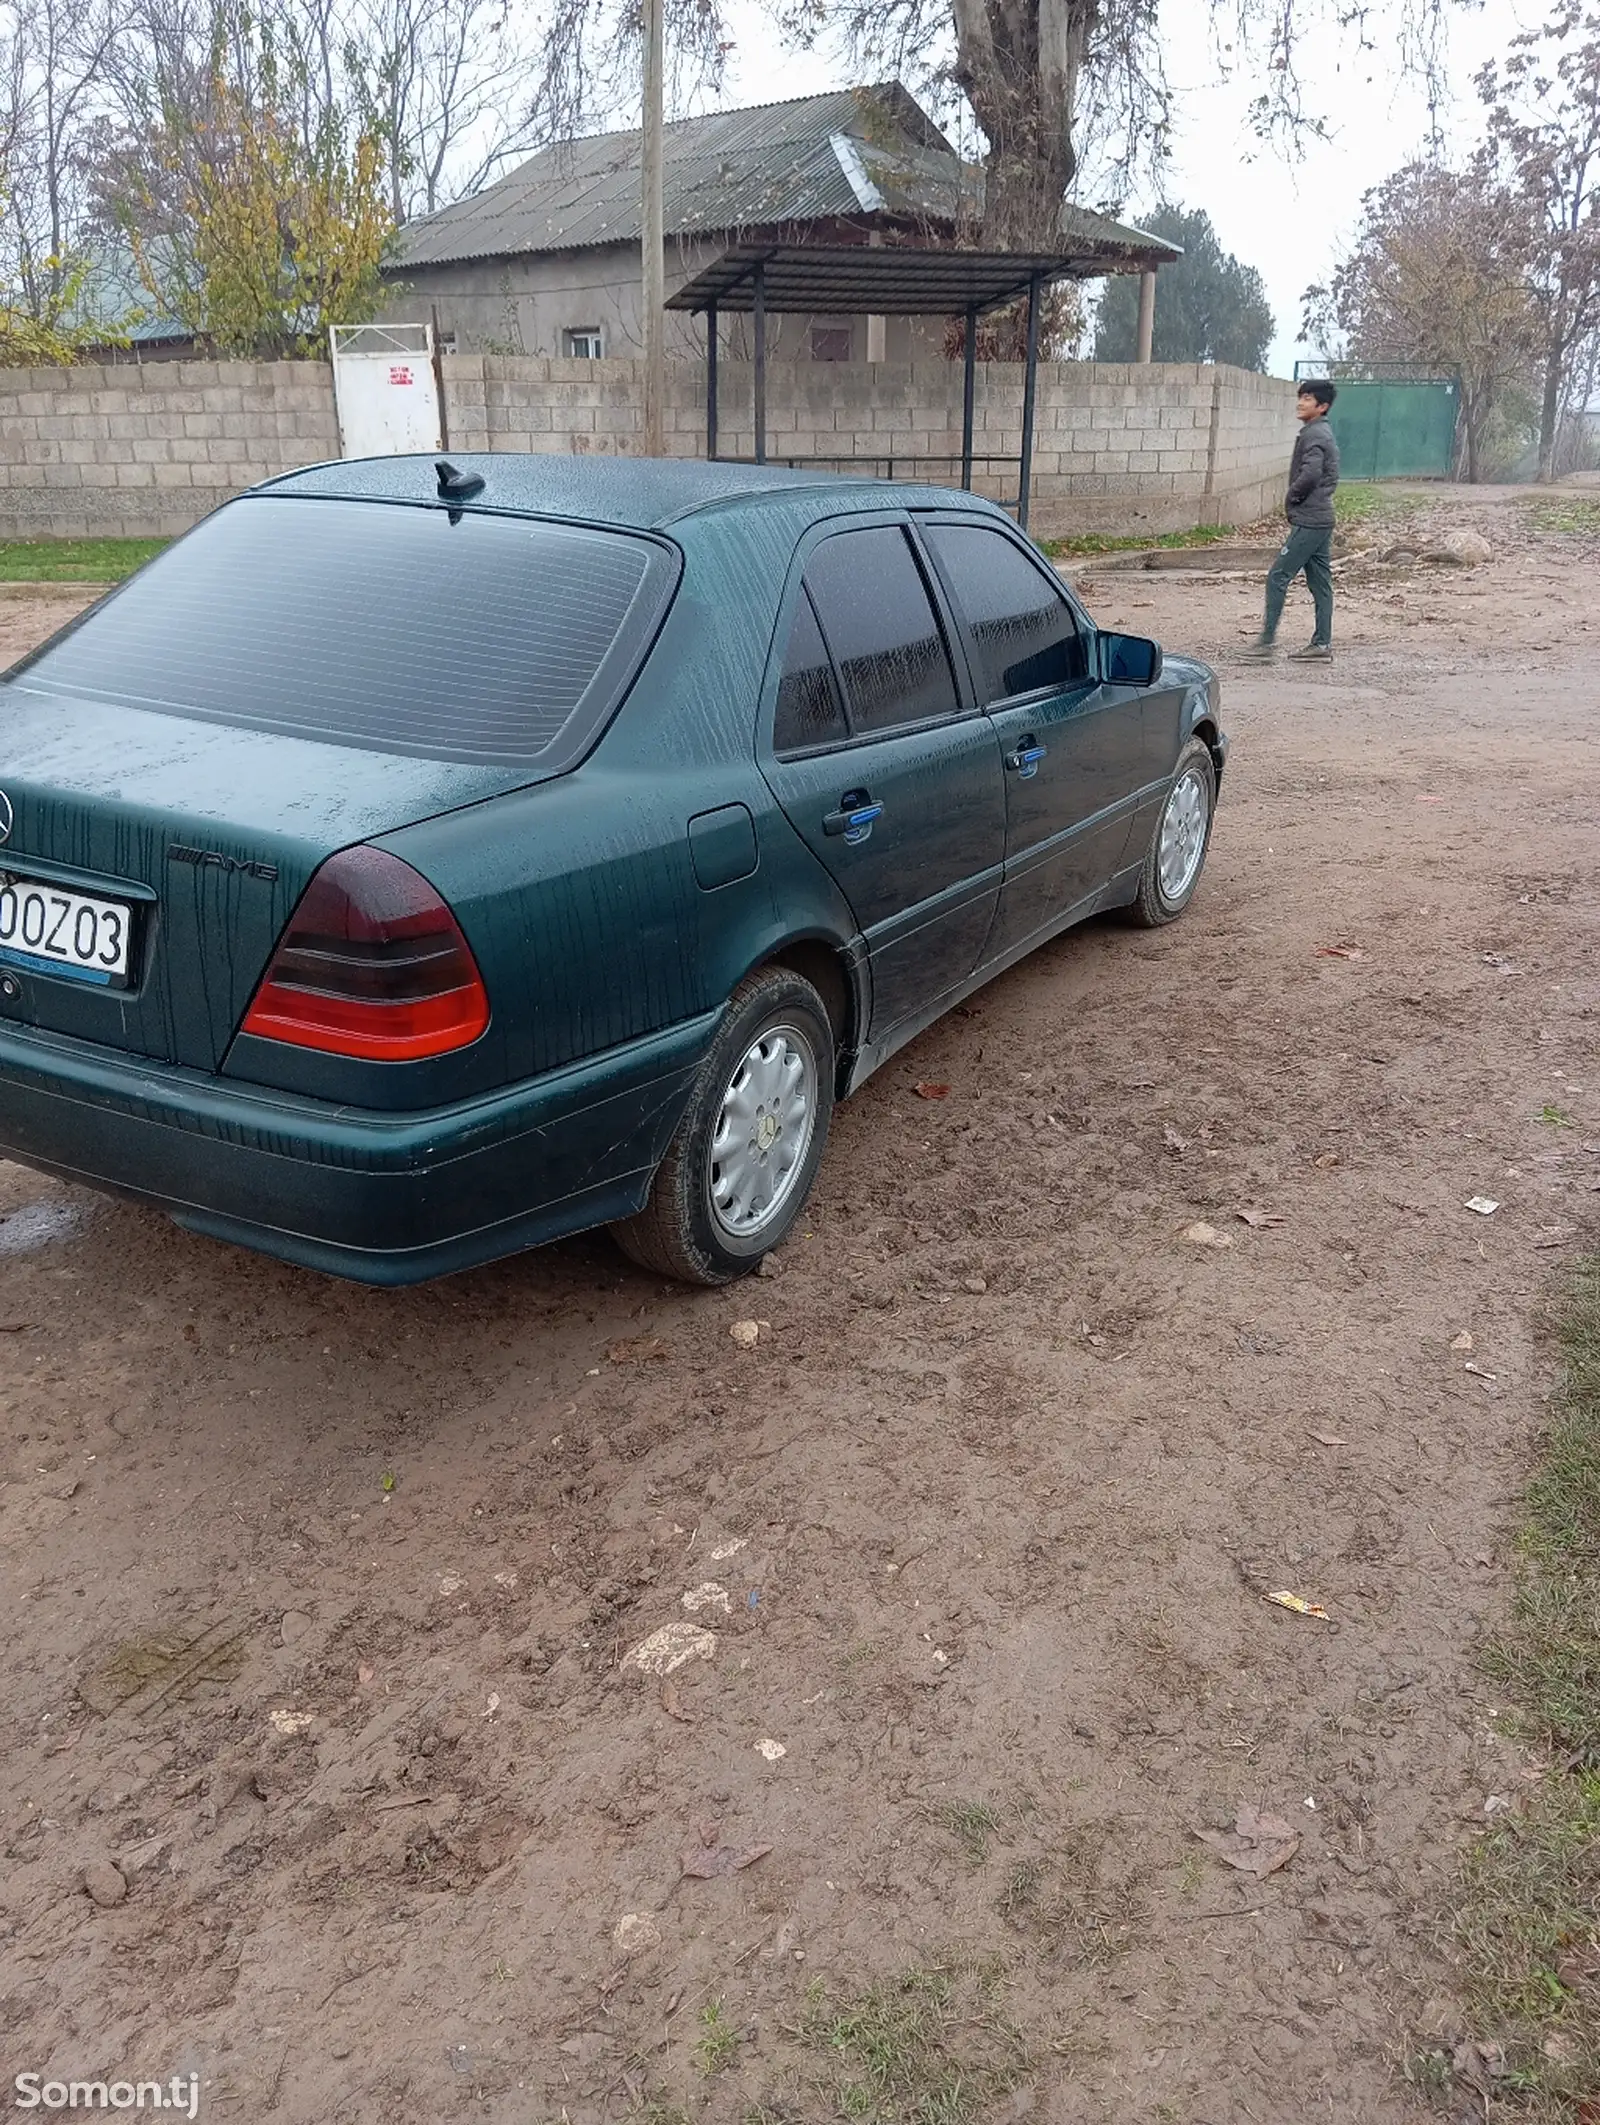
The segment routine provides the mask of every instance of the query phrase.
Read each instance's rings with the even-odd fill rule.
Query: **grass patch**
[[[29,541],[0,541],[0,581],[23,582],[102,583],[120,582],[172,542],[165,539],[108,538],[104,539],[53,539]]]
[[[1175,549],[1198,548],[1237,538],[1241,535],[1238,527],[1203,525],[1186,530],[1154,535],[1083,534],[1039,541],[1040,548],[1052,559],[1093,556],[1156,548]]]
[[[1028,2079],[1032,2069],[1025,2041],[1006,2017],[1000,2000],[1004,1966],[995,1958],[958,1958],[907,1970],[847,2000],[835,1999],[820,1983],[809,1988],[802,2035],[827,2061],[822,2093],[833,2103],[833,2115],[867,2125],[975,2125],[999,2097]]]
[[[1003,1829],[1002,1812],[990,1803],[979,1800],[960,1800],[941,1804],[929,1810],[930,1818],[955,1837],[970,1864],[979,1866],[986,1859],[990,1839]]]
[[[1533,530],[1563,534],[1593,535],[1600,534],[1600,500],[1581,498],[1553,498],[1533,503],[1528,509],[1528,518]]]
[[[1539,1468],[1527,1493],[1519,1585],[1511,1625],[1489,1649],[1487,1665],[1520,1702],[1523,1731],[1550,1759],[1550,1767],[1522,1812],[1511,1813],[1480,1841],[1467,1864],[1455,1929],[1474,2028],[1505,2049],[1493,2105],[1500,2115],[1549,2120],[1600,2117],[1600,1256],[1590,1256],[1575,1273],[1559,1316],[1565,1380]]]
[[[1416,492],[1397,488],[1385,483],[1352,481],[1341,483],[1335,491],[1334,502],[1336,524],[1347,528],[1364,524],[1370,525],[1411,515],[1421,506],[1422,498]]]
[[[1022,1860],[1011,1868],[996,1907],[1004,1918],[1019,1920],[1036,1910],[1046,1881],[1046,1870],[1042,1861],[1036,1857]]]
[[[699,2018],[701,2033],[694,2046],[694,2060],[699,2073],[708,2078],[724,2070],[734,2060],[739,2044],[738,2033],[727,2019],[724,2003],[720,1998],[708,2003],[701,2011]]]

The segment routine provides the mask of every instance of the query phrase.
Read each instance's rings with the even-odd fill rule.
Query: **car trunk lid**
[[[131,953],[126,986],[39,964],[15,937],[0,966],[12,995],[0,994],[4,1016],[166,1061],[218,1068],[294,905],[321,861],[337,850],[527,782],[527,770],[380,753],[158,714],[13,684],[0,690],[0,792],[9,803],[12,827],[0,850],[0,874],[128,909]]]

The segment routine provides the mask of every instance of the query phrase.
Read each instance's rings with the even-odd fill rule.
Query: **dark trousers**
[[[1303,571],[1313,601],[1315,618],[1314,640],[1319,644],[1331,643],[1333,594],[1330,560],[1333,527],[1290,526],[1287,538],[1268,574],[1262,640],[1274,640],[1288,591],[1295,578]]]

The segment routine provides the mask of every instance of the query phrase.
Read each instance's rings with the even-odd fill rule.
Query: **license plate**
[[[82,895],[52,884],[0,873],[0,962],[107,986],[127,986],[132,911],[126,904]]]

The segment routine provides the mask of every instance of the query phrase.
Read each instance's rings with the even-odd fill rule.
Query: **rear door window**
[[[774,749],[781,753],[845,741],[849,734],[829,653],[821,634],[808,592],[802,587],[792,627],[777,699],[774,728]]]
[[[805,582],[842,679],[852,735],[861,736],[934,720],[956,713],[959,703],[946,643],[922,573],[905,532],[897,527],[873,527],[829,537],[815,550],[806,566]]]
[[[553,771],[580,757],[636,672],[676,586],[678,559],[663,541],[574,525],[377,503],[264,495],[229,504],[130,581],[126,587],[9,674],[13,684],[164,713],[396,753]]]
[[[1003,533],[985,525],[925,524],[923,534],[940,567],[972,644],[977,669],[974,673],[987,704],[1043,689],[1058,688],[1084,681],[1088,676],[1087,645],[1072,607],[1039,567]]]

